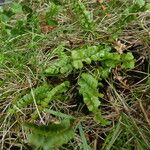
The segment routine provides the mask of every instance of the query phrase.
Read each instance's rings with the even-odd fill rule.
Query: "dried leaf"
[[[120,55],[121,54],[122,54],[125,49],[126,49],[126,45],[122,43],[120,42],[122,41],[117,41],[114,43],[114,47]]]

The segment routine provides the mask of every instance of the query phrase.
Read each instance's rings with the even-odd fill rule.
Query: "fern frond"
[[[83,28],[83,29],[87,29],[88,30],[93,31],[95,27],[94,24],[92,13],[87,10],[85,6],[82,2],[77,0],[72,0],[74,1],[73,3],[73,7],[75,15],[79,23],[80,23]]]
[[[91,75],[87,73],[83,73],[82,72],[81,77],[78,82],[79,86],[80,84],[80,88],[79,91],[81,95],[82,93],[83,99],[89,110],[89,111],[93,112],[95,116],[95,120],[99,122],[104,125],[105,125],[109,122],[107,121],[103,118],[99,109],[100,104],[99,97],[102,97],[102,93],[101,95],[98,91],[98,81]]]
[[[70,122],[70,120],[63,120],[62,122],[58,124],[54,124],[38,126],[38,125],[30,123],[26,123],[25,126],[26,128],[31,130],[31,132],[28,137],[30,143],[36,147],[37,148],[43,148],[43,150],[50,150],[54,148],[58,147],[64,144],[65,144],[74,137],[74,131],[72,126]]]
[[[25,95],[21,98],[18,100],[17,99],[15,103],[14,101],[13,107],[8,110],[8,112],[13,113],[14,113],[18,110],[16,108],[22,109],[23,108],[33,103],[33,97],[31,93],[31,92]],[[37,103],[44,98],[45,98],[45,93],[46,93],[51,90],[51,87],[49,85],[45,84],[43,85],[38,87],[34,89],[33,90],[34,95],[37,102]]]
[[[46,93],[46,98],[41,101],[41,105],[44,107],[46,107],[49,103],[50,102],[53,100],[54,96],[55,96],[62,93],[67,91],[70,83],[68,82],[70,81],[66,81],[64,82],[59,85],[58,85],[55,87],[50,91]]]
[[[71,115],[65,114],[61,112],[52,110],[50,109],[44,109],[44,113],[45,112],[49,113],[57,117],[67,119],[74,119],[76,118]]]
[[[48,76],[56,75],[68,73],[69,74],[72,70],[73,69],[71,63],[70,57],[68,56],[64,53],[64,55],[60,58],[59,59],[52,63],[50,64],[52,65],[45,70],[45,74]]]
[[[57,55],[58,57],[58,59],[51,63],[50,66],[46,69],[44,73],[48,76],[56,75],[61,74],[65,74],[65,73],[69,74],[72,70],[73,68],[71,62],[70,56],[67,55],[64,51],[64,44],[60,44],[56,49],[55,48],[53,53]]]
[[[100,61],[106,59],[107,59],[107,57],[110,53],[111,48],[110,47],[98,46],[88,46],[88,47],[80,49],[74,50],[71,52],[71,55],[73,62],[72,62],[74,67],[77,69],[81,69],[83,66],[83,62],[87,62],[85,63],[90,64],[92,60],[93,61]]]
[[[111,52],[111,47],[107,46],[103,46],[99,45],[101,46],[89,46],[85,48],[73,50],[71,53],[72,60],[72,64],[75,69],[79,69],[83,68],[83,62],[87,62],[85,63],[89,64],[93,61],[100,61],[105,71],[109,71],[113,68],[118,67],[116,66],[121,65],[123,69],[130,69],[134,68],[134,65],[135,61],[133,56],[131,52],[126,53],[122,54],[116,53],[118,52]]]

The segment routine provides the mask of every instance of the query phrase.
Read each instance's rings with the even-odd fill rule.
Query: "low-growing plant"
[[[14,2],[9,6],[0,7],[0,45],[1,49],[0,60],[0,99],[4,115],[2,124],[3,130],[1,149],[11,149],[11,146],[18,142],[24,145],[26,137],[24,133],[24,128],[21,129],[18,125],[21,121],[21,125],[26,120],[25,127],[29,144],[35,149],[40,150],[48,150],[60,148],[62,150],[67,149],[78,149],[75,145],[81,149],[91,149],[92,146],[95,149],[104,141],[102,149],[141,149],[145,149],[149,146],[148,135],[149,137],[147,126],[139,126],[140,122],[135,123],[133,119],[121,114],[121,111],[125,112],[123,104],[132,101],[129,105],[137,105],[134,100],[128,100],[128,93],[134,89],[133,85],[127,89],[120,88],[119,81],[123,79],[122,75],[125,75],[127,70],[132,74],[129,70],[140,67],[135,65],[143,56],[136,62],[133,55],[136,50],[132,53],[134,46],[130,46],[130,42],[123,38],[117,39],[124,43],[124,50],[120,46],[121,54],[114,46],[114,41],[130,24],[133,20],[137,20],[141,13],[149,9],[149,4],[142,0],[127,1],[114,0],[106,1],[56,0],[49,1],[21,1],[18,3]],[[143,97],[142,93],[146,92],[145,99],[148,102],[149,79],[149,75],[144,72],[146,81],[147,89],[141,88],[135,89],[135,95],[139,98]],[[113,82],[115,88],[116,83],[120,93],[114,92],[117,95],[109,95],[109,85],[107,84],[109,79]],[[145,35],[147,30],[139,28],[140,32],[139,37],[144,33],[146,41],[142,40],[138,43],[147,45],[148,38]],[[127,97],[127,102],[122,99],[120,104],[117,98],[121,99],[124,92]],[[12,131],[17,125],[17,132],[23,131],[23,134],[19,134]],[[141,104],[140,106],[148,124],[149,122]],[[15,137],[24,137],[23,142],[19,140],[14,141]],[[30,78],[34,86],[28,84]],[[92,118],[87,124],[87,117]],[[112,111],[118,112],[114,117]],[[136,83],[144,83],[144,79]],[[128,79],[123,82],[128,85]],[[112,76],[117,72],[119,76]],[[84,126],[77,126],[82,122]],[[143,17],[146,26],[147,20]],[[8,109],[6,117],[4,112]],[[132,111],[130,110],[129,114],[132,115]],[[36,6],[41,7],[36,10]],[[136,72],[141,72],[140,69]],[[112,114],[108,115],[109,111]],[[114,126],[111,130],[111,125]],[[135,133],[136,129],[139,132]],[[128,43],[130,48],[128,50]],[[11,123],[16,120],[14,124]],[[106,89],[102,88],[106,86]],[[12,100],[10,104],[9,100]]]
[[[33,104],[35,99],[37,104],[41,106],[41,111],[48,106],[48,105],[51,101],[55,99],[55,95],[56,96],[64,92],[66,92],[69,86],[69,82],[67,81],[66,81],[62,83],[53,88],[47,85],[47,84],[36,88],[31,92],[28,94],[27,94],[21,98],[16,100],[16,102],[14,102],[13,107],[8,110],[8,112],[13,113],[17,112],[16,111],[16,110],[24,108],[29,105]],[[34,99],[33,97],[32,93],[34,94]]]
[[[28,135],[28,139],[29,143],[30,143],[37,149],[47,150],[51,150],[58,147],[63,146],[61,145],[65,144],[74,137],[75,133],[71,123],[70,120],[64,120],[59,123],[55,123],[47,125],[43,125],[39,126],[35,124],[31,123],[27,123],[26,122],[25,127],[30,131]]]

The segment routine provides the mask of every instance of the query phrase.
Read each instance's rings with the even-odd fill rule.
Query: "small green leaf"
[[[127,69],[133,69],[135,65],[134,59],[133,61],[127,61],[122,64],[122,68]]]
[[[147,3],[144,8],[146,10],[150,10],[150,3]]]
[[[128,54],[122,54],[121,58],[122,58],[123,61],[127,61],[135,59],[134,58],[133,54],[130,52],[126,53]]]
[[[82,61],[78,60],[74,60],[76,61],[73,61],[73,64],[74,68],[79,69],[83,68],[83,64]]]
[[[127,69],[133,69],[135,65],[134,57],[131,52],[126,53],[128,54],[122,54],[121,56],[122,64],[122,68]]]

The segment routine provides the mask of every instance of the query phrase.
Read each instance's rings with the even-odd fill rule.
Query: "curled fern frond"
[[[43,125],[39,126],[35,124],[30,123],[26,123],[24,126],[32,132],[28,134],[28,138],[29,142],[37,148],[42,148],[44,150],[52,150],[54,148],[62,146],[64,144],[68,143],[74,136],[74,131],[72,126],[70,122],[70,120],[64,120],[58,124]]]
[[[99,97],[100,97],[104,96],[98,92],[98,81],[91,75],[87,73],[83,73],[82,72],[81,77],[78,82],[78,83],[80,87],[79,91],[81,95],[82,93],[83,99],[89,110],[90,111],[94,113],[95,119],[95,120],[103,125],[105,125],[109,122],[103,118],[99,109],[100,104]]]

